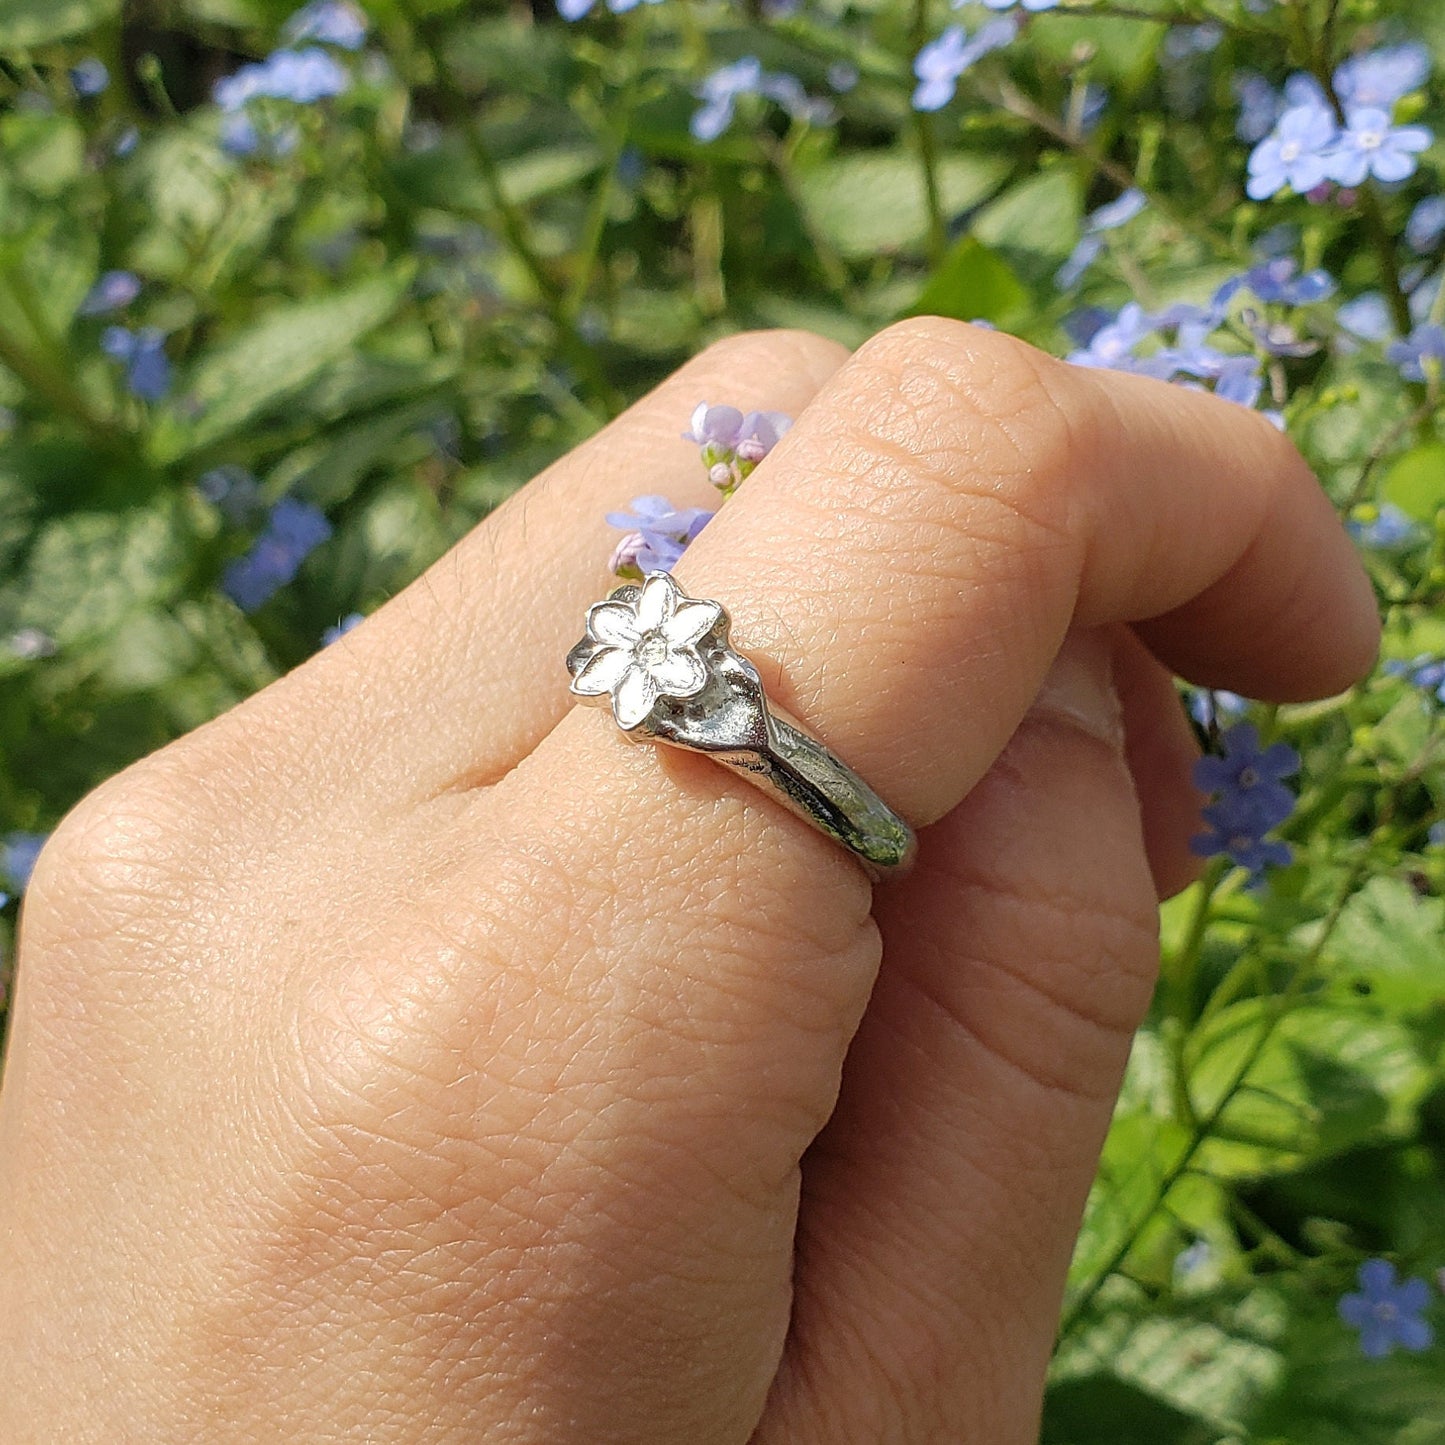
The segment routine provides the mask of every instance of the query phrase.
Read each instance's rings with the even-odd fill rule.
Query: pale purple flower
[[[1413,209],[1407,221],[1405,235],[1406,242],[1413,250],[1422,255],[1432,252],[1445,234],[1445,195],[1434,195],[1421,200]]]
[[[1433,1344],[1434,1332],[1424,1313],[1430,1302],[1429,1290],[1424,1278],[1414,1277],[1399,1282],[1394,1264],[1377,1258],[1364,1262],[1357,1271],[1358,1292],[1346,1294],[1338,1302],[1338,1314],[1343,1321],[1360,1332],[1359,1348],[1365,1358],[1376,1359],[1389,1355],[1397,1346],[1409,1352],[1421,1352]]]
[[[138,297],[142,288],[141,280],[133,273],[122,270],[112,270],[101,275],[80,303],[77,314],[83,316],[95,316],[108,314],[126,307]]]
[[[1300,274],[1294,257],[1277,255],[1222,283],[1213,297],[1213,308],[1222,309],[1241,291],[1247,291],[1260,301],[1295,306],[1302,306],[1328,298],[1337,287],[1329,273],[1319,268]]]
[[[924,113],[939,110],[953,99],[960,77],[985,55],[1010,43],[1017,35],[1019,24],[1017,15],[1006,15],[985,23],[971,39],[961,25],[950,26],[935,40],[923,46],[915,58],[913,70],[918,82],[912,98],[912,107]]]
[[[368,31],[368,23],[364,14],[347,0],[313,0],[291,16],[283,28],[282,35],[288,44],[310,41],[333,45],[348,50],[357,50],[364,44]]]
[[[1239,108],[1235,131],[1238,139],[1252,144],[1263,140],[1273,128],[1281,113],[1282,101],[1275,89],[1262,75],[1251,71],[1240,71],[1233,76],[1232,86]]]
[[[1389,108],[1406,95],[1424,85],[1430,74],[1431,62],[1429,49],[1418,41],[1369,51],[1345,60],[1334,72],[1334,87],[1345,107],[1370,107]]]
[[[1117,229],[1140,214],[1147,206],[1147,197],[1138,188],[1130,188],[1086,217],[1081,238],[1070,255],[1055,275],[1055,283],[1063,290],[1071,289],[1104,250],[1103,233]]]
[[[1346,524],[1347,531],[1361,545],[1375,550],[1388,551],[1415,545],[1425,537],[1425,531],[1414,519],[1389,502],[1380,506],[1369,520],[1350,519]]]
[[[282,587],[293,580],[306,557],[332,535],[332,527],[323,513],[311,503],[288,497],[276,502],[268,518],[266,528],[247,553],[228,565],[222,579],[222,589],[244,612],[255,611]]]
[[[1028,12],[1042,12],[1056,8],[1061,0],[983,0],[984,7],[996,11],[1008,11],[1016,8],[1021,8]]]
[[[251,100],[262,97],[287,100],[304,105],[341,94],[352,84],[350,74],[331,53],[316,45],[300,50],[280,49],[271,53],[264,61],[247,64],[217,82],[213,88],[213,100],[223,112],[237,112]]]
[[[1147,196],[1137,188],[1131,188],[1124,191],[1114,200],[1098,208],[1086,218],[1084,229],[1095,232],[1103,232],[1117,229],[1143,212],[1148,204]]]
[[[1301,194],[1311,191],[1330,175],[1329,157],[1338,134],[1334,116],[1323,104],[1294,105],[1283,113],[1270,135],[1256,145],[1249,158],[1247,193],[1252,199],[1263,200],[1276,194],[1288,186]]]
[[[747,56],[729,65],[722,66],[705,77],[693,93],[704,103],[693,113],[689,129],[696,140],[706,143],[716,139],[732,121],[736,101],[740,96],[758,92],[763,76],[761,63],[756,56]]]
[[[753,411],[745,414],[732,406],[713,406],[701,401],[693,412],[689,431],[682,433],[683,438],[702,447],[708,465],[719,459],[726,460],[735,455],[743,460],[755,463],[762,460],[791,425],[791,418],[779,412]]]
[[[41,629],[34,627],[23,627],[10,635],[6,643],[8,650],[15,656],[24,661],[34,661],[55,655],[58,650],[58,646],[54,638]]]
[[[679,508],[661,495],[647,495],[633,498],[630,512],[614,512],[606,514],[607,523],[627,534],[613,557],[613,571],[630,562],[640,572],[669,571],[715,513],[706,509],[691,507]]]
[[[1200,812],[1207,831],[1190,839],[1190,850],[1201,857],[1226,856],[1258,880],[1267,867],[1287,865],[1291,856],[1288,845],[1265,836],[1289,817],[1295,807],[1295,796],[1280,781],[1298,770],[1301,761],[1295,750],[1282,742],[1261,750],[1257,731],[1251,724],[1240,722],[1221,735],[1224,756],[1206,756],[1196,761],[1192,780],[1201,791],[1216,795]]]
[[[1384,342],[1394,334],[1394,323],[1390,308],[1382,293],[1371,290],[1338,305],[1335,311],[1335,317],[1339,325],[1354,337],[1371,342]]]
[[[557,9],[560,16],[567,21],[576,21],[586,16],[593,7],[595,0],[557,0]],[[607,10],[617,14],[626,13],[636,8],[639,3],[659,4],[662,0],[607,0]]]
[[[1416,154],[1428,148],[1434,137],[1424,126],[1394,126],[1387,110],[1367,106],[1349,110],[1346,126],[1326,159],[1327,176],[1343,186],[1356,186],[1371,176],[1382,182],[1391,183],[1407,179],[1417,168]]]
[[[1108,369],[1134,369],[1128,364],[1134,358],[1137,346],[1156,331],[1153,320],[1138,303],[1130,302],[1122,309],[1117,317],[1096,329],[1085,347],[1070,354],[1068,360],[1076,365]]]

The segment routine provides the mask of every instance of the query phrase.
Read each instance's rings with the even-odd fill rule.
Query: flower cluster
[[[1236,83],[1241,102],[1240,134],[1259,134],[1264,123],[1270,128],[1260,136],[1249,157],[1247,192],[1252,199],[1263,200],[1288,189],[1317,200],[1328,196],[1330,183],[1352,189],[1371,179],[1388,184],[1405,180],[1416,171],[1418,154],[1428,148],[1434,137],[1425,126],[1395,124],[1392,108],[1429,78],[1429,56],[1424,47],[1410,43],[1353,56],[1335,70],[1328,93],[1314,76],[1301,73],[1290,77],[1278,98],[1259,77],[1243,77]]]
[[[348,50],[359,49],[368,33],[364,15],[345,0],[314,0],[289,19],[283,31],[293,46],[302,41],[312,42],[299,48],[279,47],[261,61],[248,63],[215,83],[211,97],[222,113],[220,144],[227,153],[240,157],[262,153],[279,158],[293,150],[299,138],[294,127],[258,113],[255,101],[286,101],[302,107],[342,94],[351,87],[351,75],[327,46]]]
[[[1207,831],[1190,840],[1191,851],[1202,857],[1225,856],[1258,879],[1267,867],[1286,865],[1292,857],[1288,845],[1265,836],[1289,818],[1295,807],[1295,797],[1280,780],[1299,771],[1300,755],[1286,743],[1276,743],[1262,751],[1257,730],[1250,723],[1238,723],[1222,735],[1224,756],[1205,756],[1196,763],[1193,776],[1196,787],[1215,797],[1201,812]]]
[[[698,444],[709,479],[726,501],[767,455],[791,426],[791,419],[782,413],[758,411],[746,413],[729,405],[713,406],[704,401],[694,409],[689,430],[682,434],[683,439]],[[697,507],[677,507],[664,496],[648,495],[633,498],[630,511],[607,513],[606,522],[626,533],[614,551],[609,566],[617,575],[636,579],[651,571],[669,571],[716,511]]]
[[[682,434],[682,438],[701,447],[703,464],[708,470],[709,479],[726,499],[768,454],[791,425],[791,419],[782,413],[754,411],[745,414],[731,406],[714,406],[702,401],[694,410],[689,430]]]
[[[247,553],[229,564],[222,578],[222,589],[243,611],[250,612],[260,607],[281,588],[293,580],[306,557],[333,534],[331,525],[319,509],[298,499],[286,497],[272,507],[264,530]]]
[[[1177,303],[1152,314],[1132,301],[1115,313],[1089,309],[1075,313],[1066,323],[1080,344],[1067,359],[1080,366],[1128,371],[1211,391],[1216,395],[1249,407],[1280,400],[1265,393],[1265,364],[1268,360],[1305,357],[1319,350],[1319,343],[1302,333],[1293,312],[1329,297],[1337,287],[1327,272],[1317,269],[1301,273],[1290,257],[1272,257],[1221,284],[1207,304]],[[1266,411],[1279,424],[1278,412]]]

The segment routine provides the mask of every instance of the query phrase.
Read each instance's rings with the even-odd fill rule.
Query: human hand
[[[747,335],[716,346],[524,490],[371,620],[257,697],[131,769],[80,804],[44,851],[25,903],[13,1037],[1,1104],[0,1437],[9,1442],[334,1440],[839,1445],[1032,1439],[1069,1252],[1130,1043],[1153,985],[1155,899],[1190,877],[1192,743],[1166,670],[1270,699],[1325,696],[1363,673],[1377,643],[1372,593],[1330,508],[1290,444],[1256,415],[1199,393],[1057,364],[1004,335],[921,319],[888,329],[854,355],[802,334]],[[724,602],[769,691],[924,832],[915,871],[874,891],[847,853],[707,758],[624,742],[606,713],[572,706],[561,661],[607,584],[605,511],[644,491],[705,500],[680,424],[701,397],[799,415],[794,428],[677,566],[684,590]]]

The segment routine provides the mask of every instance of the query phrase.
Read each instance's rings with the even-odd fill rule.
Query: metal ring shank
[[[770,717],[773,746],[765,750],[710,753],[716,760],[734,768],[797,815],[854,852],[874,879],[897,875],[912,865],[917,845],[912,829],[859,777],[818,740],[771,712]]]

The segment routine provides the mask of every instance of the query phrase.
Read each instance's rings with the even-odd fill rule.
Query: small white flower
[[[593,605],[587,615],[587,636],[598,647],[574,675],[570,690],[581,696],[598,697],[610,693],[614,716],[619,726],[630,731],[646,718],[660,696],[681,700],[695,696],[706,686],[709,672],[696,646],[722,616],[717,602],[687,598],[668,574],[654,571],[646,576],[634,601],[617,598]]]

